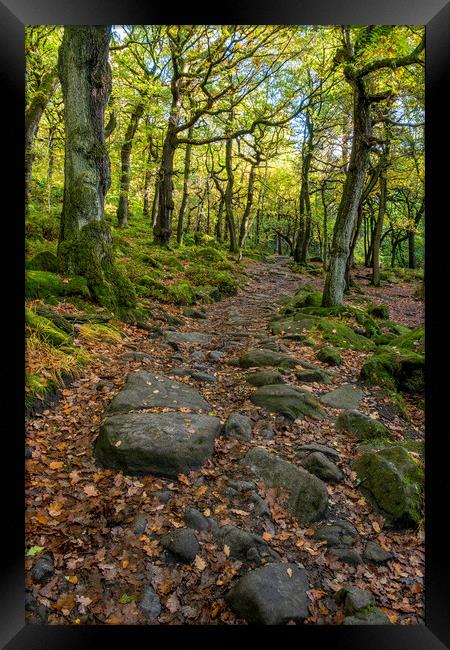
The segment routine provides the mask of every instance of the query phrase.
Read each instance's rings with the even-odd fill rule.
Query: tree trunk
[[[226,161],[227,183],[225,193],[225,210],[230,240],[229,251],[236,254],[239,250],[234,219],[232,201],[233,197],[234,177],[232,166],[232,148],[233,140],[230,138],[226,140]]]
[[[40,121],[44,111],[54,92],[58,83],[57,69],[55,68],[44,75],[37,91],[26,111],[25,118],[25,210],[28,214],[29,198],[31,186],[32,170],[34,156],[33,147]]]
[[[386,208],[387,182],[384,172],[380,177],[380,189],[379,208],[378,217],[376,225],[373,244],[372,267],[373,268],[371,284],[375,286],[380,286],[380,271],[379,256],[381,239]]]
[[[128,308],[134,306],[135,296],[132,285],[114,266],[111,229],[103,217],[105,195],[110,185],[110,167],[104,133],[104,112],[111,90],[111,69],[108,62],[109,45],[111,34],[109,26],[65,26],[63,39],[59,54],[59,70],[64,102],[65,147],[64,192],[58,253],[59,268],[63,273],[85,276],[95,299],[109,308]]]
[[[349,167],[344,185],[342,197],[339,207],[334,230],[329,269],[325,281],[322,305],[327,306],[333,306],[342,304],[345,286],[345,272],[350,249],[351,239],[357,217],[358,208],[364,187],[364,179],[369,160],[371,129],[370,104],[366,96],[362,82],[355,81],[353,85],[353,135],[352,148]]]
[[[183,192],[180,209],[178,217],[177,232],[177,242],[181,245],[183,236],[184,217],[188,198],[188,193],[190,170],[191,156],[192,146],[189,142],[186,146],[184,162],[184,169]],[[194,127],[190,126],[187,137],[192,138]]]
[[[216,237],[219,242],[222,242],[222,222],[223,218],[224,202],[224,198],[225,197],[221,196],[219,204],[219,208],[218,210],[216,227],[215,232]]]
[[[133,140],[141,117],[144,111],[144,104],[139,102],[131,114],[130,119],[126,133],[124,142],[121,148],[121,170],[120,185],[119,202],[117,212],[118,227],[123,227],[128,225],[128,209],[130,178],[130,165]]]
[[[51,210],[51,200],[52,184],[54,165],[54,138],[56,130],[56,127],[52,126],[54,127],[50,127],[49,133],[48,146],[48,159],[47,182],[47,188],[48,208],[49,214]]]
[[[409,231],[408,236],[408,265],[410,269],[416,269],[417,265],[415,245],[415,231]]]
[[[256,171],[256,167],[252,163],[250,170],[248,184],[247,196],[247,200],[243,216],[241,222],[240,226],[239,239],[239,248],[242,249],[244,243],[247,235],[249,225],[251,209],[253,204],[254,190],[254,186]]]
[[[144,180],[143,212],[144,216],[149,219],[150,213],[150,189],[152,173],[151,168],[151,164],[153,160],[152,151],[152,138],[150,135],[148,145],[148,150]]]
[[[325,183],[321,189],[321,193],[323,208],[323,251],[322,255],[323,259],[323,267],[326,271],[327,268],[328,256],[328,234],[327,230],[328,226],[328,221],[327,206],[325,194]]]

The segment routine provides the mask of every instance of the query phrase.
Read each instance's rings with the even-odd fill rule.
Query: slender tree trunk
[[[177,230],[177,242],[181,244],[183,236],[184,218],[186,207],[188,200],[188,194],[190,170],[191,158],[192,145],[188,143],[185,150],[184,167],[183,192],[180,209],[178,217]],[[192,138],[194,127],[192,125],[188,131],[188,137]]]
[[[55,147],[54,138],[56,130],[56,127],[51,127],[49,131],[48,148],[48,159],[47,182],[48,211],[50,214],[51,208],[51,203],[52,183],[54,167],[54,149]]]
[[[353,85],[353,135],[352,148],[349,167],[346,178],[335,224],[329,269],[325,281],[322,306],[333,306],[342,304],[345,286],[345,274],[347,261],[350,249],[351,239],[357,217],[359,203],[364,189],[364,180],[369,160],[371,129],[370,104],[365,94],[363,83],[355,81]]]
[[[144,179],[144,185],[143,208],[143,213],[146,218],[149,218],[150,214],[150,189],[152,174],[152,170],[151,170],[153,158],[152,153],[152,138],[150,135],[149,140],[145,174]]]
[[[252,164],[250,170],[248,183],[247,196],[247,200],[243,216],[241,222],[240,226],[239,239],[239,248],[242,249],[248,230],[250,218],[250,215],[253,203],[254,191],[254,187],[256,171],[256,166]]]
[[[155,182],[154,195],[152,205],[151,220],[152,218],[152,227],[154,228],[156,224],[157,220],[158,210],[159,188],[160,184],[159,183],[159,178],[158,175]]]
[[[57,69],[55,68],[44,75],[37,91],[25,113],[25,210],[28,214],[30,187],[31,189],[32,169],[34,157],[33,147],[40,121],[44,111],[54,92],[58,83]]]
[[[125,136],[125,140],[121,148],[121,172],[120,183],[119,202],[117,212],[118,227],[128,226],[129,191],[130,183],[130,171],[131,155],[134,137],[141,117],[144,111],[144,104],[139,102],[131,114],[127,130]]]
[[[321,189],[321,193],[323,208],[323,251],[322,255],[323,259],[323,267],[326,271],[327,267],[328,257],[328,208],[326,201],[325,192],[325,183]]]
[[[224,197],[221,195],[219,203],[215,233],[216,237],[219,242],[222,242],[223,237],[222,230],[223,215],[224,205]]]
[[[416,269],[417,265],[415,245],[415,231],[409,231],[408,236],[408,265],[410,269]]]
[[[230,241],[229,251],[233,253],[237,253],[239,249],[237,240],[235,223],[234,219],[232,201],[233,197],[234,177],[232,166],[232,148],[233,142],[231,138],[226,140],[226,161],[227,183],[225,193],[225,209]]]
[[[379,260],[380,246],[384,220],[384,217],[386,209],[387,181],[384,172],[380,177],[380,193],[378,217],[375,231],[373,247],[373,262],[372,266],[373,270],[371,283],[375,286],[380,286],[380,267]]]

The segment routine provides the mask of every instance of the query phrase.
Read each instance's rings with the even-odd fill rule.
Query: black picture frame
[[[2,200],[3,228],[7,233],[2,246],[13,251],[12,259],[4,269],[2,293],[7,309],[2,317],[4,347],[14,351],[13,362],[3,367],[8,386],[3,393],[3,419],[9,416],[8,426],[3,426],[3,445],[2,540],[7,548],[2,552],[0,602],[0,643],[7,650],[90,648],[106,642],[121,644],[132,641],[228,643],[238,635],[248,641],[254,640],[255,629],[249,626],[39,626],[24,624],[24,422],[23,389],[24,329],[23,300],[24,261],[23,257],[24,227],[23,157],[24,145],[24,26],[32,24],[229,24],[409,24],[426,25],[426,205],[427,217],[426,258],[426,321],[427,325],[426,396],[426,624],[414,626],[296,626],[264,630],[264,637],[300,644],[332,644],[333,649],[438,650],[450,646],[450,607],[448,535],[444,530],[448,499],[448,454],[444,453],[447,439],[445,412],[445,381],[438,378],[440,364],[446,365],[438,342],[445,344],[444,314],[447,303],[439,288],[447,256],[441,226],[447,216],[443,211],[448,183],[448,146],[444,143],[448,130],[448,107],[443,95],[448,92],[450,5],[443,0],[409,0],[380,0],[373,2],[359,0],[270,0],[255,0],[208,8],[207,12],[189,2],[181,9],[159,3],[154,5],[144,0],[98,0],[94,3],[82,0],[0,0],[0,59],[4,116],[2,131],[12,134],[12,143],[4,149],[1,157],[6,163],[2,178],[2,196],[9,199],[9,209]]]

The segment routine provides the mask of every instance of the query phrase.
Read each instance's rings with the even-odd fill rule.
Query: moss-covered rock
[[[317,357],[319,360],[332,366],[341,365],[342,361],[341,355],[339,353],[336,349],[327,346],[323,346],[318,352]]]
[[[322,293],[316,290],[309,285],[303,285],[295,294],[284,306],[280,312],[287,315],[294,313],[299,309],[304,307],[313,306],[319,307],[321,305],[322,297]]]
[[[241,368],[245,368],[271,366],[281,368],[292,368],[296,366],[298,362],[294,357],[286,354],[277,352],[267,349],[252,349],[239,357],[238,362]]]
[[[209,304],[216,301],[220,300],[221,295],[219,289],[211,285],[202,285],[194,287],[196,298],[199,302],[205,304]]]
[[[60,277],[54,273],[45,271],[31,270],[26,271],[25,293],[25,297],[30,299],[37,298],[46,298],[50,296],[61,296],[64,292],[64,285]]]
[[[372,304],[367,306],[367,312],[376,318],[386,320],[389,318],[388,307],[384,304]]]
[[[58,269],[57,257],[50,251],[41,251],[34,256],[26,265],[28,269],[33,270],[45,271],[49,272],[56,273]]]
[[[383,347],[363,363],[360,374],[360,378],[371,383],[380,385],[390,390],[397,390],[408,393],[422,393],[424,390],[424,374],[425,360],[424,355],[400,349],[395,349],[391,347]]]
[[[381,450],[363,453],[354,464],[361,486],[367,491],[370,498],[389,524],[398,528],[406,528],[417,527],[420,522],[423,499],[423,490],[424,476],[423,469],[417,461],[402,446],[396,445]]]
[[[417,328],[401,334],[393,339],[389,343],[389,347],[412,351],[423,355],[425,351],[425,330],[424,326]]]
[[[286,383],[282,375],[277,371],[259,371],[248,374],[246,377],[247,382],[256,387],[267,385],[271,385],[282,384]]]
[[[349,432],[355,436],[359,440],[363,441],[372,439],[387,438],[391,437],[391,433],[384,424],[377,420],[361,413],[355,410],[344,410],[339,416],[336,425],[339,428]]]
[[[187,269],[185,275],[194,285],[209,285],[217,287],[221,295],[233,295],[237,292],[238,284],[234,277],[227,270],[218,270],[210,266],[205,266],[196,264]]]
[[[309,392],[296,387],[285,384],[267,385],[259,387],[250,397],[251,401],[258,406],[265,408],[268,412],[277,413],[293,420],[298,418],[302,419],[306,416],[310,416],[320,419],[324,418],[325,414],[316,397]]]

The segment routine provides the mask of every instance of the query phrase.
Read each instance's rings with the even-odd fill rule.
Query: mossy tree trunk
[[[108,59],[110,28],[106,26],[65,26],[63,39],[59,54],[59,70],[64,102],[65,158],[64,196],[58,250],[58,263],[61,271],[67,274],[85,276],[96,301],[112,308],[126,308],[134,306],[135,296],[133,286],[114,266],[111,229],[104,218],[104,199],[110,184],[110,167],[108,154],[105,145],[104,122],[104,111],[111,92],[111,71]]]
[[[364,180],[369,160],[371,129],[370,102],[368,101],[362,81],[358,79],[353,85],[353,139],[349,167],[337,216],[334,231],[328,272],[325,281],[322,305],[328,307],[342,304],[345,287],[345,277],[352,236],[357,218],[359,204],[364,188]]]
[[[181,245],[183,236],[184,218],[189,194],[188,190],[189,186],[190,169],[192,148],[192,144],[188,143],[185,150],[184,165],[183,190],[182,200],[178,217],[177,230],[177,242]],[[193,135],[194,127],[190,126],[187,137],[192,138]]]
[[[234,218],[232,201],[233,201],[234,176],[232,164],[232,152],[233,140],[229,137],[226,141],[226,161],[227,183],[225,193],[225,210],[230,242],[229,249],[231,253],[238,253],[239,248],[236,233],[236,228]]]
[[[379,258],[381,239],[385,213],[386,209],[387,187],[387,180],[385,174],[382,173],[379,180],[380,187],[379,206],[378,218],[375,230],[373,245],[372,268],[372,275],[371,284],[375,286],[380,286],[380,267]]]
[[[57,86],[58,82],[57,69],[55,68],[43,75],[39,87],[25,112],[25,209],[27,214],[28,209],[32,175],[32,171],[34,156],[33,147],[43,113]]]
[[[119,202],[117,212],[118,227],[122,227],[128,225],[128,218],[130,178],[130,172],[131,156],[134,137],[141,117],[144,111],[144,104],[140,101],[135,107],[131,114],[129,123],[126,131],[125,138],[121,148],[121,170],[120,183]]]

